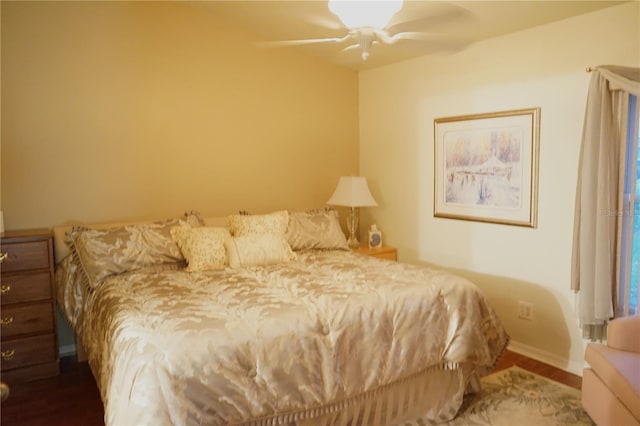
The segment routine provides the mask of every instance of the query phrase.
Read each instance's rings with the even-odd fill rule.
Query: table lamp
[[[343,206],[350,207],[350,214],[347,222],[347,226],[349,233],[348,244],[350,248],[355,248],[359,246],[359,242],[355,234],[355,232],[358,227],[358,215],[355,208],[361,207],[378,206],[371,194],[365,177],[351,176],[347,177],[343,176],[339,180],[338,184],[332,196],[327,202],[328,205]]]

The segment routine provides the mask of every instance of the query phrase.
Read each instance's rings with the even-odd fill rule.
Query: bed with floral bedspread
[[[59,264],[56,273],[58,300],[67,319],[81,339],[102,396],[107,425],[225,425],[230,424],[391,425],[423,417],[427,422],[451,419],[459,409],[464,392],[477,390],[478,377],[490,370],[509,341],[500,320],[479,289],[471,282],[441,270],[367,257],[346,250],[318,249],[297,250],[284,261],[232,267],[190,269],[182,263],[164,261],[104,274],[86,263],[81,238],[70,239],[76,250]],[[121,250],[144,237],[132,238],[129,228],[129,242],[120,235],[109,244],[102,240],[98,251]],[[68,235],[96,232],[81,228],[74,228]]]

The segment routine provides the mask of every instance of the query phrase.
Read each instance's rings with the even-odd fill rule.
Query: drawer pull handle
[[[5,351],[1,351],[1,356],[3,360],[7,361],[13,359],[15,355],[15,350],[13,349]]]
[[[1,253],[0,254],[0,263],[1,263],[8,258],[8,254],[7,252],[3,252]]]
[[[9,293],[11,289],[11,286],[9,285],[1,285],[0,288],[0,294],[4,295],[5,294]]]
[[[13,322],[14,321],[14,317],[12,316],[10,317],[8,317],[0,319],[0,324],[2,327],[6,326],[10,326]]]

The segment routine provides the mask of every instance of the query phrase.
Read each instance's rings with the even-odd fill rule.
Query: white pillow
[[[280,235],[268,234],[266,235],[250,235],[230,238],[225,241],[225,245],[228,257],[229,266],[234,268],[275,264],[292,261],[295,256],[285,238]]]
[[[232,237],[226,228],[220,227],[192,227],[183,225],[172,228],[171,233],[172,236],[181,250],[187,262],[186,270],[190,272],[202,271],[216,269],[223,269],[227,263],[227,256],[224,241]]]

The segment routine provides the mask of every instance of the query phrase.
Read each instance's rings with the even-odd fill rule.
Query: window
[[[640,111],[638,107],[638,100],[636,96],[630,95],[628,103],[627,139],[625,156],[624,180],[623,185],[624,191],[622,205],[620,266],[619,271],[620,276],[617,301],[617,317],[638,314],[639,297],[640,241],[640,138],[637,125],[640,121]]]

